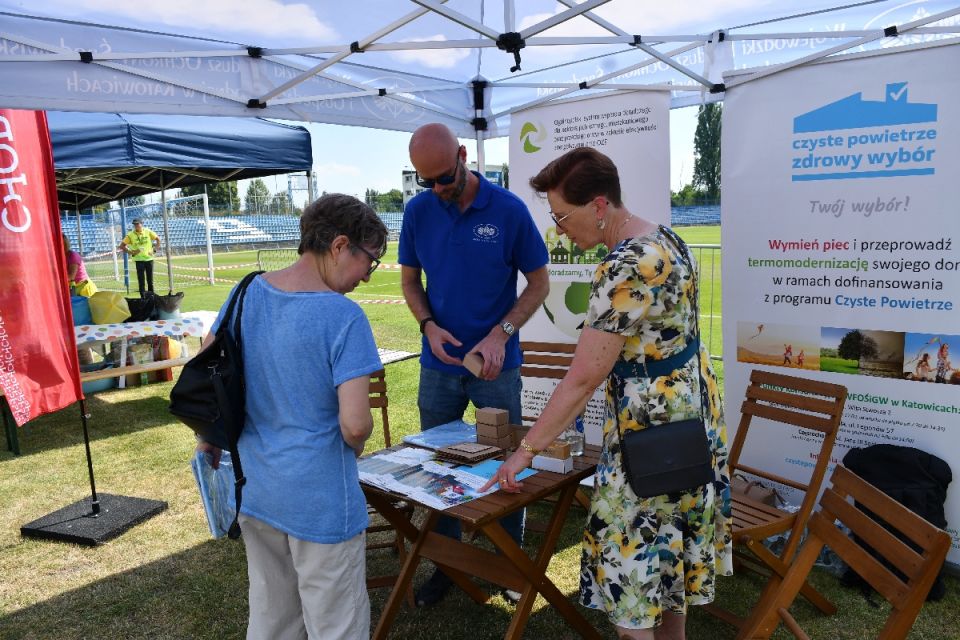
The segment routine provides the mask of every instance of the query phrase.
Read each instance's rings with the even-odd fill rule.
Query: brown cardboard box
[[[555,440],[550,446],[538,455],[558,459],[565,459],[571,457],[571,448],[569,443],[559,440]]]
[[[508,422],[509,414],[507,410],[495,408],[480,408],[476,410],[476,420],[478,424],[482,423],[490,425],[506,425]]]
[[[530,429],[531,428],[520,425],[509,424],[511,430],[512,442],[514,448],[518,447],[522,439],[526,436]]]
[[[477,353],[469,353],[463,359],[463,366],[475,376],[479,377],[484,363],[483,358]]]
[[[476,425],[477,438],[498,439],[511,436],[511,429],[509,424],[495,425],[479,422]]]
[[[493,438],[483,437],[477,434],[477,444],[484,444],[494,446],[504,450],[508,450],[512,448],[512,438],[509,434],[499,438]]]

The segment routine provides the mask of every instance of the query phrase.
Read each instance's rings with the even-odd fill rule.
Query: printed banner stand
[[[957,417],[960,413],[960,218],[957,214],[956,185],[960,161],[960,74],[944,72],[960,65],[960,44],[933,42],[887,51],[848,55],[730,86],[725,95],[723,131],[724,219],[722,229],[725,386],[729,425],[733,423],[752,369],[761,368],[844,385],[850,390],[830,462],[831,469],[851,449],[883,444],[916,448],[944,459],[960,475]],[[808,476],[818,449],[818,433],[804,431],[791,438],[774,432],[748,442],[743,461],[798,481]],[[955,488],[947,494],[946,517],[953,544],[947,560],[960,563],[960,493]],[[788,501],[798,502],[794,489],[782,488]]]
[[[547,202],[529,187],[529,180],[551,161],[574,148],[582,146],[594,147],[612,159],[619,171],[623,202],[652,222],[670,225],[669,154],[669,91],[646,90],[614,93],[608,95],[569,100],[512,113],[509,151],[512,191],[528,206],[548,248],[550,289],[546,300],[521,330],[521,339],[545,342],[575,343],[579,337],[595,269],[607,252],[601,244],[583,251],[559,233],[549,215]],[[558,381],[554,379],[525,377],[523,381],[523,415],[539,416]],[[606,409],[603,383],[598,387],[584,412],[585,439],[588,444],[601,444]]]
[[[9,449],[19,454],[16,428],[34,418],[79,402],[91,495],[21,527],[21,535],[97,546],[167,508],[166,502],[105,494],[97,495],[86,417],[87,413],[80,383],[78,358],[69,297],[67,291],[66,260],[62,245],[51,146],[44,112],[4,110],[0,110],[0,182],[5,185],[5,196],[0,207],[0,263],[3,276],[0,286],[0,388],[3,392],[5,434]],[[13,418],[14,425],[7,419],[7,409]]]

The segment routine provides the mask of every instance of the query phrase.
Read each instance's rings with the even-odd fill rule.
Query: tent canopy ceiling
[[[613,90],[671,86],[674,107],[722,98],[724,73],[747,67],[764,68],[763,73],[824,56],[956,37],[960,31],[960,3],[937,0],[869,0],[835,7],[836,0],[813,0],[785,3],[801,14],[789,15],[783,4],[761,0],[709,4],[683,0],[664,6],[632,0],[410,0],[355,0],[346,4],[312,0],[295,3],[270,2],[271,17],[250,14],[267,6],[257,2],[238,4],[222,15],[157,6],[106,4],[99,10],[90,4],[53,0],[34,10],[50,12],[47,18],[0,12],[0,105],[11,108],[268,117],[410,131],[428,120],[447,123],[459,136],[485,138],[507,135],[511,113],[532,104]],[[183,35],[146,30],[157,23]],[[0,0],[0,8],[16,4]]]
[[[115,200],[155,192],[161,189],[222,180],[236,180],[310,169],[312,165],[311,135],[304,127],[281,124],[257,118],[235,118],[105,113],[82,113],[49,111],[48,118],[61,208],[76,210]]]

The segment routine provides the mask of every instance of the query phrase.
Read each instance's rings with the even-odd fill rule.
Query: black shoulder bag
[[[689,361],[692,356],[697,355],[701,397],[701,415],[695,418],[656,425],[647,425],[642,429],[621,434],[618,421],[615,425],[620,445],[623,470],[634,493],[642,499],[662,495],[677,495],[713,481],[714,475],[711,452],[705,428],[705,420],[709,414],[705,382],[699,367],[699,352],[698,295],[697,280],[693,263],[682,240],[670,230],[661,226],[661,231],[669,238],[686,260],[694,285],[692,293],[693,317],[693,333],[687,337],[687,346],[678,353],[664,359],[639,362],[618,361],[612,372],[623,378],[654,378],[669,374]]]
[[[240,512],[242,487],[245,483],[237,443],[244,425],[245,413],[245,392],[242,353],[241,318],[246,290],[252,280],[264,271],[257,271],[246,275],[235,290],[212,343],[184,365],[179,377],[171,391],[169,411],[194,431],[199,439],[231,453],[235,479],[236,514]],[[240,530],[236,516],[227,535],[232,539],[239,538]],[[230,318],[233,318],[233,330],[229,330]]]

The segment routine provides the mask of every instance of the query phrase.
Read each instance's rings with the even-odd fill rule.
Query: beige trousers
[[[345,542],[334,544],[320,544],[296,539],[259,520],[241,514],[239,519],[246,549],[249,581],[249,622],[246,640],[369,640],[370,607],[365,578],[365,532]]]

